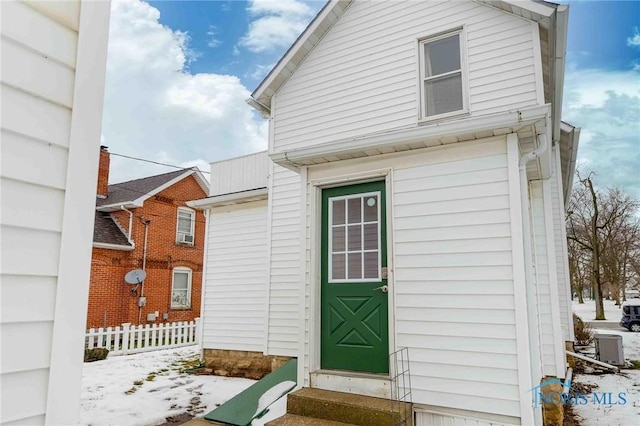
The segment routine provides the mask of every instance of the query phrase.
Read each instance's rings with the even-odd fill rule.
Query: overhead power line
[[[191,170],[193,168],[191,167],[185,167],[164,163],[155,161],[136,157],[110,152],[110,155],[112,155],[125,158],[134,160],[141,161],[158,165],[176,168],[177,169],[187,170]],[[205,173],[210,174],[210,172],[201,170],[198,167],[198,169],[201,173]]]

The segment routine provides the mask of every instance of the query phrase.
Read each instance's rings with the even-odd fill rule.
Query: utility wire
[[[121,154],[110,152],[110,154],[116,156],[130,159],[140,161],[146,162],[158,165],[164,166],[171,167],[184,170],[191,170],[195,167],[202,173],[204,173],[211,174],[209,173],[211,172],[207,171],[200,170],[197,166],[189,167],[184,167],[155,161]]]

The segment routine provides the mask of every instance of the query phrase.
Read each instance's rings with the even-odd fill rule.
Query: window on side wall
[[[176,242],[182,244],[193,245],[195,240],[194,239],[195,211],[186,208],[178,208],[177,221],[177,229]]]
[[[191,291],[192,271],[188,268],[178,267],[173,269],[171,304],[171,309],[181,309],[190,308],[191,304]]]
[[[458,30],[420,40],[419,45],[420,75],[420,119],[427,120],[459,114],[467,111],[463,65],[462,30]]]

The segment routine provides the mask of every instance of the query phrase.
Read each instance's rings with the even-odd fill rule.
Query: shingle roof
[[[186,170],[183,169],[167,173],[129,181],[110,185],[108,187],[108,191],[107,198],[101,199],[97,199],[96,204],[97,207],[119,203],[124,203],[135,200],[172,180],[177,177],[185,173]]]
[[[114,221],[108,213],[95,212],[95,216],[93,241],[96,243],[102,243],[118,245],[132,247],[132,246],[128,241],[126,236]]]

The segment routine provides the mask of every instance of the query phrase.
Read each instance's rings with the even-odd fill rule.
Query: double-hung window
[[[171,309],[181,309],[190,308],[191,296],[191,289],[192,273],[191,269],[182,267],[175,267],[173,270],[171,305]]]
[[[419,45],[420,73],[420,94],[421,101],[420,110],[422,119],[429,119],[436,116],[451,115],[466,111],[466,105],[464,87],[463,63],[461,54],[462,50],[462,29],[452,32],[420,40]]]
[[[177,215],[177,232],[176,239],[177,243],[193,245],[194,243],[195,211],[185,208],[179,207]]]

